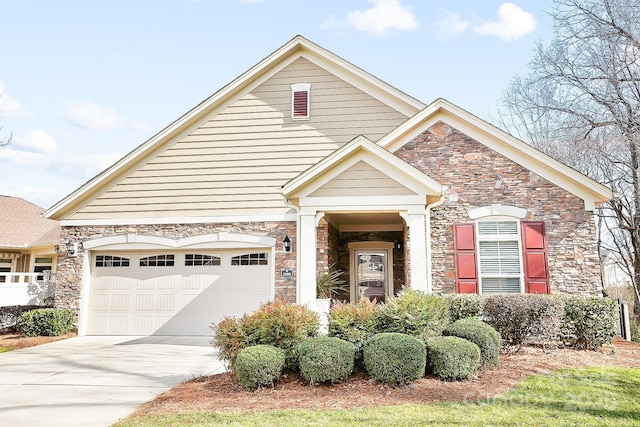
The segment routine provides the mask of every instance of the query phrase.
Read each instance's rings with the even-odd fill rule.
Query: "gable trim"
[[[365,136],[359,136],[332,153],[310,168],[285,184],[282,188],[282,194],[288,199],[292,198],[305,197],[332,179],[357,162],[362,160],[384,173],[384,169],[394,168],[400,174],[404,175],[404,179],[393,176],[389,176],[423,197],[427,195],[440,195],[443,190],[442,185],[435,180],[378,145],[370,141]],[[371,156],[367,160],[357,155],[359,151]],[[418,191],[417,187],[421,187]]]
[[[575,195],[584,201],[586,210],[592,210],[598,205],[619,196],[607,187],[571,168],[507,133],[444,99],[440,98],[412,117],[381,139],[378,144],[392,152],[396,151],[437,122],[442,121],[491,149],[528,169],[532,172]]]
[[[249,90],[301,56],[326,68],[341,78],[389,105],[409,117],[424,107],[422,103],[321,47],[298,35],[254,66],[136,148],[110,167],[90,180],[45,211],[45,218],[64,219],[86,204],[86,200],[95,196],[111,182],[121,176],[126,176],[137,163],[159,149],[166,143],[185,134],[205,115],[217,109],[223,108],[242,91]]]

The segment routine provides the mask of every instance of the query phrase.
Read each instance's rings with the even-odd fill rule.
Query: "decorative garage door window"
[[[139,263],[140,267],[155,267],[174,266],[175,258],[174,254],[169,254],[165,255],[157,255],[145,257],[140,259]]]
[[[203,254],[185,254],[185,266],[221,266],[221,258],[216,256]]]
[[[232,257],[231,261],[231,265],[234,266],[257,265],[268,265],[267,253],[252,253],[248,254],[240,255]]]
[[[96,255],[95,267],[130,267],[130,259],[128,258],[118,256],[106,255]]]

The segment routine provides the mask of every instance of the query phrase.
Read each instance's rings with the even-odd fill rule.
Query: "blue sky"
[[[13,134],[12,144],[0,150],[0,194],[21,197],[46,209],[298,34],[300,34],[427,104],[441,96],[485,119],[494,111],[500,94],[515,74],[525,72],[536,40],[548,40],[551,32],[544,1],[439,0],[138,0],[82,1],[60,0],[0,0],[0,139]]]

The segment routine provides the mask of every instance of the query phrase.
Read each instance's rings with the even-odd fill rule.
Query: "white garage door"
[[[87,321],[87,335],[211,335],[210,324],[219,322],[226,315],[240,316],[252,311],[271,298],[271,255],[267,250],[245,251],[239,252],[234,251],[214,252],[202,251],[176,252],[97,252],[92,255],[91,278],[89,297],[89,311]]]

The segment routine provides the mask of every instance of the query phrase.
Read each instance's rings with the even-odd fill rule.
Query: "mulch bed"
[[[505,393],[529,376],[548,373],[564,368],[595,366],[615,366],[640,368],[640,344],[617,340],[613,344],[599,351],[581,351],[565,349],[547,350],[527,347],[515,354],[501,355],[499,366],[485,368],[468,381],[444,382],[434,377],[426,377],[406,387],[395,387],[376,382],[363,373],[354,374],[345,382],[334,385],[323,384],[312,386],[305,382],[296,374],[287,374],[272,388],[264,388],[253,391],[244,389],[231,373],[227,373],[197,378],[179,385],[139,408],[134,415],[177,413],[187,411],[235,412],[240,411],[263,411],[281,409],[319,409],[354,408],[484,399]]]
[[[14,333],[10,333],[0,334],[0,348],[20,349],[34,346],[46,343],[60,340],[73,337],[77,335],[76,332],[69,333],[61,336],[51,337],[42,336],[36,337],[28,337],[21,333],[16,332]]]

